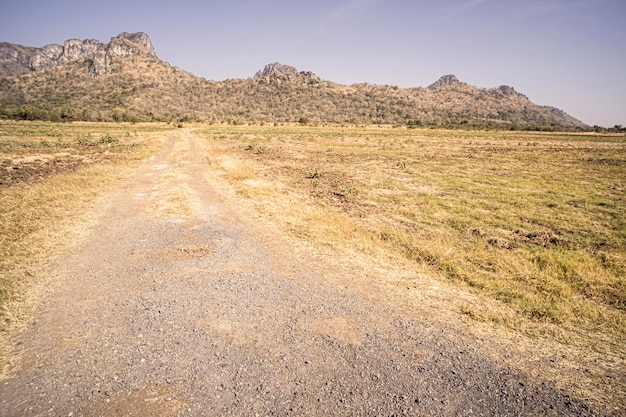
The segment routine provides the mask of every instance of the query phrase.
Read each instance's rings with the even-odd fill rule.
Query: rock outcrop
[[[452,83],[460,83],[459,79],[454,75],[450,74],[441,77],[435,82],[427,87],[429,89],[436,89]]]
[[[269,83],[273,82],[292,81],[298,80],[309,84],[313,83],[317,83],[321,81],[320,77],[309,71],[298,71],[295,67],[275,62],[276,63],[267,64],[264,69],[256,72],[253,79],[262,80]]]
[[[114,68],[116,58],[140,54],[146,54],[156,56],[152,43],[148,35],[144,33],[130,33],[124,32],[112,38],[108,44],[92,39],[83,40],[75,39],[66,40],[63,45],[50,44],[41,48],[29,47],[8,43],[0,43],[0,77],[28,73],[86,59],[89,64],[89,75],[94,76],[100,76]]]
[[[275,62],[276,63],[267,64],[263,70],[259,70],[255,75],[254,78],[263,78],[271,76],[282,76],[297,75],[298,71],[295,67]]]
[[[509,86],[503,85],[500,86],[489,90],[488,91],[489,93],[492,97],[497,98],[501,98],[519,95],[524,96],[517,92],[516,92],[514,88]]]

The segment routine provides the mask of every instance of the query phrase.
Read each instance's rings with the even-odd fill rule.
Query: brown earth
[[[51,158],[42,157],[40,158],[21,160],[7,159],[0,161],[0,187],[7,187],[24,182],[30,182],[38,180],[54,174],[75,169],[83,163],[83,159],[74,157],[70,155],[62,155]]]
[[[598,415],[591,404],[555,387],[554,383],[540,377],[531,377],[496,360],[491,342],[468,334],[461,326],[419,306],[411,313],[397,308],[362,277],[367,271],[343,267],[311,255],[253,219],[203,170],[202,145],[190,131],[181,131],[164,140],[162,152],[144,163],[133,176],[120,184],[88,237],[42,268],[53,293],[43,301],[29,328],[15,337],[15,350],[19,357],[10,375],[0,383],[0,416],[94,416],[143,415],[147,416],[278,415],[490,415],[495,416]]]
[[[21,183],[25,183],[37,181],[56,174],[72,171],[87,164],[111,158],[111,154],[107,152],[93,152],[87,155],[80,155],[59,151],[60,152],[44,153],[22,157],[5,158],[0,160],[0,188],[9,187]]]

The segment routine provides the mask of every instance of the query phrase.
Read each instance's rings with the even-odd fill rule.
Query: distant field
[[[570,344],[587,346],[600,352],[616,352],[624,360],[626,327],[626,137],[619,135],[463,131],[370,127],[212,127],[201,131],[210,143],[209,164],[232,184],[239,194],[255,202],[256,207],[288,234],[324,247],[347,248],[373,256],[383,252],[408,262],[416,273],[437,277],[483,298],[484,305],[459,303],[455,308],[471,319],[494,323],[526,333],[554,339]],[[397,281],[399,287],[413,284],[405,279]]]

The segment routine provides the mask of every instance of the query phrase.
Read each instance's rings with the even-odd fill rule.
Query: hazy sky
[[[0,41],[39,47],[73,38],[107,41],[121,32],[146,32],[152,39],[158,56],[171,64],[208,79],[247,78],[268,63],[279,62],[312,71],[324,79],[346,84],[362,82],[396,85],[403,87],[426,86],[445,74],[454,74],[461,80],[477,87],[494,87],[504,84],[512,86],[538,104],[555,106],[591,125],[611,126],[626,123],[626,0],[338,0],[195,1],[125,0],[90,1],[66,0],[53,1],[5,0],[0,7]]]

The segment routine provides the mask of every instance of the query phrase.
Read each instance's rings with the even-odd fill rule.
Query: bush
[[[113,136],[108,133],[104,133],[100,138],[98,142],[100,144],[115,144],[119,142],[119,141],[120,140]]]

